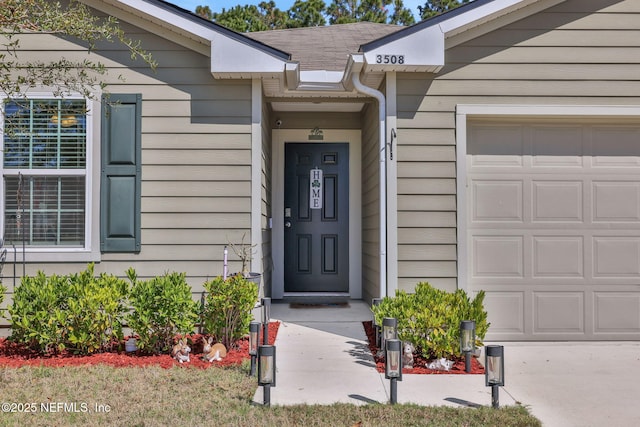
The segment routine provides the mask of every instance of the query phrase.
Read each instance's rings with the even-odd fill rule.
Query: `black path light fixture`
[[[374,310],[373,321],[375,340],[375,344],[377,348],[381,348],[380,344],[381,339],[380,334],[381,329],[379,324],[378,324],[376,320],[375,312]],[[373,298],[372,301],[372,308],[378,307],[382,300],[382,298]]]
[[[390,404],[397,404],[397,381],[402,381],[402,366],[403,362],[402,353],[402,342],[398,339],[394,338],[385,340],[385,378],[390,380]]]
[[[382,339],[381,346],[384,351],[386,348],[385,344],[387,340],[392,339],[397,339],[397,319],[395,318],[386,317],[383,319],[382,330]]]
[[[499,387],[504,385],[504,347],[500,345],[488,345],[485,349],[485,386],[491,386],[492,390],[492,407],[497,409],[499,406]]]
[[[272,345],[260,345],[258,348],[258,385],[263,387],[263,404],[266,406],[270,406],[270,388],[276,386],[276,347]]]
[[[269,328],[268,327],[270,319],[271,298],[267,297],[261,298],[262,312],[263,336],[263,344],[266,345],[268,344],[268,332]]]
[[[249,327],[249,355],[251,356],[250,375],[251,376],[255,375],[256,361],[258,351],[259,337],[259,332],[261,323],[256,321],[251,321]]]
[[[475,351],[475,321],[469,320],[462,320],[460,327],[460,347],[461,351],[465,356],[465,371],[470,374],[471,371],[471,365],[472,355]]]

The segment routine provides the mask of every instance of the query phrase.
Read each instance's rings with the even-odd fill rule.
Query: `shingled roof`
[[[322,70],[331,71],[344,71],[349,54],[358,52],[360,45],[370,42],[398,31],[405,27],[367,22],[349,23],[318,27],[310,27],[245,33],[246,36],[260,42],[291,54],[291,60],[300,62],[300,71]]]

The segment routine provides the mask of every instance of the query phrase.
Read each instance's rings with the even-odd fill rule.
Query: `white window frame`
[[[25,247],[23,256],[23,247],[16,245],[7,248],[6,262],[94,262],[100,260],[99,241],[99,209],[100,197],[99,176],[94,175],[99,172],[100,152],[100,130],[101,102],[96,99],[89,99],[79,95],[61,96],[54,96],[53,91],[29,91],[26,99],[84,99],[87,107],[86,120],[85,210],[85,238],[83,247]],[[0,115],[0,238],[4,233],[5,206],[4,191],[4,110]],[[33,170],[29,175],[48,175],[47,171]],[[6,99],[14,99],[0,94],[0,101],[3,106]],[[68,175],[78,175],[72,172]]]

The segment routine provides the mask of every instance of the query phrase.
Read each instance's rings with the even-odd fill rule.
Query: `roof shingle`
[[[243,35],[260,42],[291,54],[291,60],[300,62],[300,71],[322,70],[331,71],[344,71],[349,54],[358,52],[360,45],[367,43],[400,30],[405,27],[394,25],[367,22],[349,23],[318,27],[310,27],[247,33]]]

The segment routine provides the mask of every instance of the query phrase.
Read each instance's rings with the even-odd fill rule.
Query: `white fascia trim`
[[[179,33],[187,33],[209,45],[211,49],[211,72],[214,76],[218,73],[232,74],[283,72],[286,61],[256,47],[252,45],[252,41],[239,34],[235,37],[231,37],[222,30],[218,31],[205,25],[201,25],[170,10],[144,0],[105,0],[105,2],[119,7],[123,10],[136,10],[142,17],[146,16],[163,23],[167,28],[173,28]],[[83,0],[89,5],[100,8],[93,0]]]
[[[467,225],[468,217],[467,194],[468,180],[467,173],[467,130],[468,120],[473,117],[483,118],[490,117],[524,117],[575,118],[586,117],[625,118],[640,117],[640,106],[634,105],[539,105],[478,104],[471,105],[458,105],[456,109],[456,127],[457,177],[457,232],[458,288],[468,291],[468,252]]]
[[[193,35],[206,40],[212,40],[217,33],[213,30],[182,17],[166,9],[149,2],[142,0],[102,0],[109,4],[124,6],[137,10],[144,15],[148,15],[160,21],[164,22],[167,26],[179,28]],[[91,5],[93,1],[82,1]]]
[[[258,50],[254,47],[236,40],[230,38],[222,34],[216,33],[211,40],[211,72],[214,76],[218,73],[233,74],[258,73],[284,73],[287,61]]]
[[[447,34],[469,26],[475,26],[483,22],[494,19],[530,5],[542,0],[495,0],[471,9],[468,12],[457,15],[443,21],[439,25],[443,33]],[[565,0],[554,0],[553,3],[557,4]]]
[[[408,69],[414,71],[437,72],[445,65],[445,36],[438,25],[427,27],[407,36],[396,39],[370,50],[364,52],[365,64],[365,71],[404,71]]]
[[[365,52],[366,63],[365,72],[374,71],[418,71],[438,73],[445,64],[445,51],[447,47],[448,39],[469,30],[477,28],[486,23],[498,20],[503,17],[531,6],[530,13],[534,13],[562,2],[566,0],[492,0],[458,13],[452,13],[450,17],[443,15],[441,19],[435,18],[431,21],[425,21],[386,37],[387,43],[383,37],[379,43],[375,41],[367,45],[374,45]],[[514,14],[512,20],[521,19],[522,15]],[[472,33],[477,36],[482,33]]]

